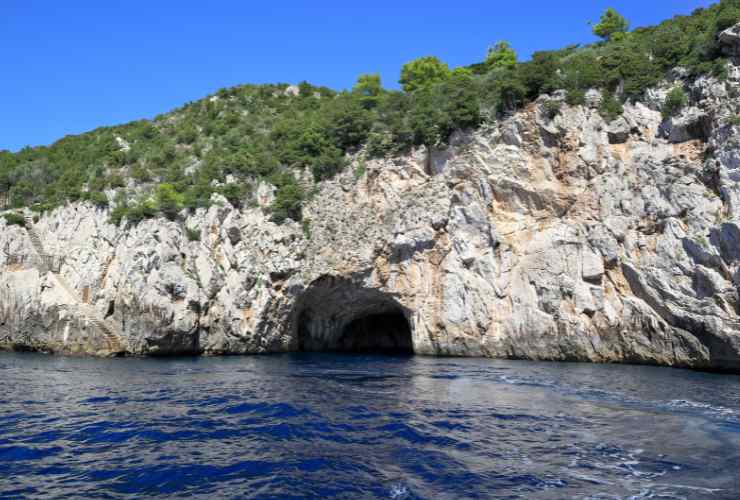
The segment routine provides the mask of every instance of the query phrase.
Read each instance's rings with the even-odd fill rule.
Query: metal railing
[[[116,327],[107,323],[104,318],[100,318],[97,311],[90,305],[95,289],[87,284],[80,295],[71,287],[60,273],[65,260],[63,256],[46,254],[40,237],[34,228],[33,218],[26,216],[26,229],[35,252],[31,254],[21,254],[9,252],[9,243],[3,251],[5,255],[7,265],[33,266],[38,268],[44,273],[50,271],[54,280],[59,284],[74,301],[75,305],[64,305],[64,307],[74,307],[84,320],[95,326],[105,337],[112,353],[119,354],[125,352],[121,336]],[[106,265],[106,273],[110,263],[109,261]]]
[[[43,269],[47,269],[54,273],[58,273],[60,272],[65,260],[62,256],[51,255],[41,254],[43,255],[27,254],[6,254],[6,263],[9,265],[16,265],[38,267]]]

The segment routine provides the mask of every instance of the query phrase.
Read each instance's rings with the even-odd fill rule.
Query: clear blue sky
[[[676,14],[688,14],[695,8],[712,4],[712,0],[543,0],[495,1],[377,0],[369,2],[286,0],[263,1],[147,0],[0,0],[0,149],[16,150],[25,145],[49,144],[63,136],[141,118],[149,118],[224,87],[244,83],[307,81],[336,88],[349,88],[359,73],[380,72],[386,86],[395,87],[401,65],[419,56],[437,55],[454,67],[482,60],[488,46],[502,39],[509,40],[524,59],[534,51],[593,41],[587,21],[597,19],[606,6],[613,6],[629,19],[634,27],[652,24]]]

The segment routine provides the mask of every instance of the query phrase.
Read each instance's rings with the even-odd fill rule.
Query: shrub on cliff
[[[553,100],[549,100],[544,103],[542,107],[543,113],[549,120],[553,120],[556,117],[561,113],[561,108],[562,106],[560,101]]]
[[[366,140],[372,125],[372,115],[363,105],[364,101],[349,93],[345,93],[332,100],[326,107],[323,119],[327,134],[337,148],[346,149],[355,148],[363,144]]]
[[[26,227],[26,222],[24,217],[18,214],[14,213],[7,213],[3,215],[7,225],[11,226],[16,225],[14,226]]]
[[[480,98],[480,92],[477,82],[470,74],[459,71],[454,71],[451,77],[443,83],[439,91],[441,95],[439,98],[443,105],[446,123],[441,135],[445,141],[453,130],[469,128],[478,126],[482,120]]]
[[[623,114],[624,110],[622,103],[610,92],[605,92],[599,107],[599,114],[608,122],[615,120],[617,118]]]
[[[719,5],[715,23],[715,31],[719,32],[731,27],[740,21],[740,0],[722,0]]]
[[[84,200],[89,201],[98,207],[107,207],[109,203],[107,196],[103,192],[99,191],[88,191],[81,196],[81,199]]]
[[[192,242],[196,242],[201,240],[201,232],[200,228],[196,227],[185,227],[185,234],[188,241]]]
[[[155,212],[158,210],[166,217],[171,220],[175,219],[184,206],[184,196],[176,190],[174,185],[168,183],[164,183],[157,186],[155,193],[155,202],[151,205]],[[149,211],[145,211],[142,213],[146,216]],[[145,201],[144,206],[149,207],[147,206]]]
[[[579,89],[572,89],[567,92],[566,101],[569,105],[574,106],[578,106],[585,105],[586,101],[586,91]]]
[[[320,182],[329,179],[333,177],[343,170],[347,163],[341,150],[337,148],[325,149],[313,160],[311,168],[315,181]]]
[[[149,198],[142,198],[137,200],[127,209],[126,216],[131,224],[136,224],[144,220],[156,217],[159,211],[155,201]]]
[[[176,139],[178,143],[185,144],[193,144],[197,140],[198,136],[198,132],[194,124],[190,122],[186,122],[188,123],[183,124],[177,132]]]
[[[664,119],[677,115],[688,103],[688,98],[683,89],[679,87],[674,87],[667,95],[664,103],[662,107],[662,114]]]
[[[275,194],[275,198],[270,208],[272,215],[271,219],[275,222],[281,223],[289,218],[295,221],[300,221],[302,218],[302,205],[306,195],[302,188],[291,173],[284,173],[272,176],[271,181],[277,188]]]
[[[239,208],[243,206],[245,200],[251,191],[251,186],[245,183],[231,182],[233,183],[228,183],[218,188],[217,192],[226,198],[229,203],[233,206]],[[183,203],[185,199],[183,195]]]

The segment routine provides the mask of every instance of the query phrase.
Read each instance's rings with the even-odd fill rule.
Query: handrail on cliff
[[[57,255],[41,254],[23,254],[9,253],[5,251],[7,265],[33,265],[38,258],[38,260],[43,268],[47,269],[54,273],[59,273],[65,261],[65,257]]]
[[[84,320],[95,326],[103,335],[108,343],[111,352],[117,355],[125,352],[121,337],[106,321],[105,318],[100,318],[94,308],[86,303],[68,283],[60,273],[65,257],[46,254],[40,235],[35,230],[33,217],[26,215],[26,230],[30,239],[35,254],[10,254],[6,251],[7,263],[23,263],[31,259],[40,259],[40,271],[45,272],[50,271],[53,278],[56,282],[75,302],[75,308]]]

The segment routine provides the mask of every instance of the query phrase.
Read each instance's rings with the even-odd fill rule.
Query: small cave
[[[344,280],[327,278],[315,282],[300,298],[293,312],[293,330],[298,342],[298,350],[306,352],[332,352],[412,355],[414,351],[412,329],[410,312],[402,307],[393,296],[375,289],[370,289],[354,285]]]

